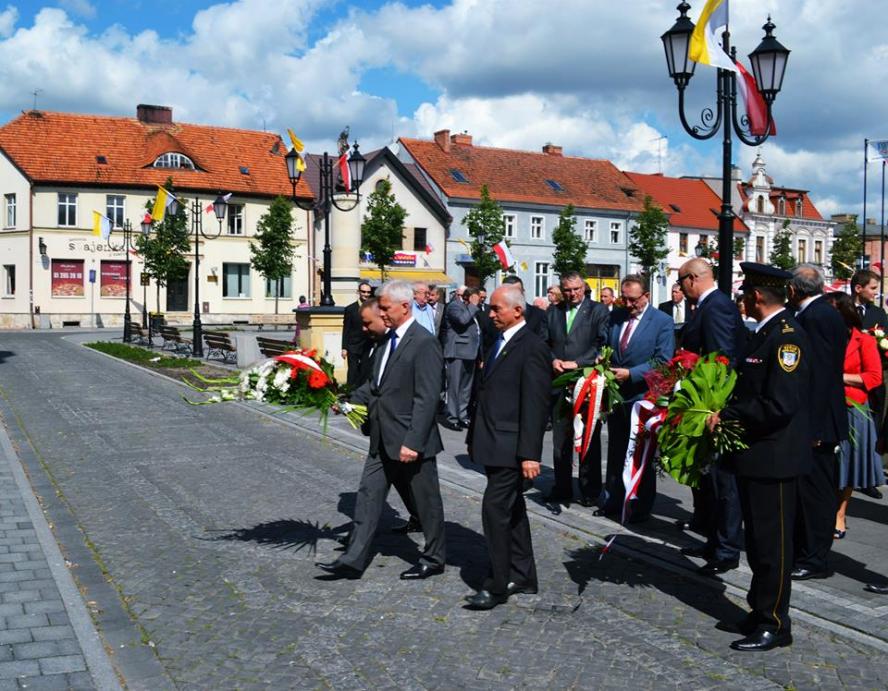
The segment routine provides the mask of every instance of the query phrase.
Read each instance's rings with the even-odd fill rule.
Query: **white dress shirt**
[[[627,347],[636,332],[641,319],[650,306],[649,302],[637,316],[633,316],[626,320],[623,324],[620,331],[620,337],[618,340],[618,345],[622,340],[622,338],[627,328],[629,328],[630,323],[634,322],[632,329],[626,342]]]
[[[384,372],[391,352],[391,329],[388,334],[389,338],[389,342],[385,342],[385,349],[383,352],[377,384],[381,381]],[[400,346],[400,342],[408,329],[415,320],[412,316],[395,330],[398,342],[396,349]]]

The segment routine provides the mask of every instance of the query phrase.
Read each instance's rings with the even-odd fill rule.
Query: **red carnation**
[[[329,380],[326,374],[321,371],[316,370],[312,370],[308,377],[308,384],[311,389],[319,389],[325,387]]]
[[[687,370],[693,369],[700,357],[700,356],[693,352],[682,349],[679,349],[676,354],[669,362],[669,366],[679,366]]]
[[[716,357],[716,362],[725,366],[729,366],[730,362],[728,358],[722,355],[720,355]]]

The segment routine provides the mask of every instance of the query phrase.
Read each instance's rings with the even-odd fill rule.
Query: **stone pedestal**
[[[360,280],[360,271],[359,267],[363,197],[362,202],[355,210],[347,212],[340,211],[334,207],[330,219],[331,226],[332,274],[331,292],[336,306],[344,306],[356,300],[357,286]],[[322,255],[323,243],[323,223],[321,229],[318,255]]]
[[[337,306],[331,307],[314,307],[309,310],[295,312],[300,331],[299,344],[302,349],[316,349],[320,355],[334,364],[335,370],[335,376],[338,382],[344,383],[346,379],[347,369],[345,361],[341,358],[341,343],[343,326],[344,306]]]

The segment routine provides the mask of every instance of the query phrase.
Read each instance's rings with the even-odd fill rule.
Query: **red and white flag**
[[[745,104],[751,134],[758,136],[764,135],[768,129],[768,118],[767,107],[763,97],[758,89],[754,78],[739,61],[735,63],[738,72],[737,85]],[[776,125],[772,116],[770,124],[770,136],[776,136]]]
[[[515,260],[505,240],[503,240],[494,245],[492,249],[497,256],[503,269],[506,270],[515,264]]]
[[[214,202],[210,202],[205,209],[205,213],[209,214],[210,213],[214,212],[215,208],[214,206]],[[232,196],[232,193],[228,193],[221,198],[227,203]]]
[[[350,193],[352,184],[350,170],[348,164],[348,153],[347,151],[342,154],[338,160],[338,164],[340,175],[345,191]]]

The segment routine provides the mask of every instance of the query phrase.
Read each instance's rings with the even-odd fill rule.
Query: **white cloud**
[[[0,14],[0,39],[5,38],[11,35],[18,18],[18,12],[16,7],[9,5]]]
[[[87,0],[58,0],[58,5],[64,9],[71,13],[87,19],[92,18],[96,16],[96,9],[94,5]]]

